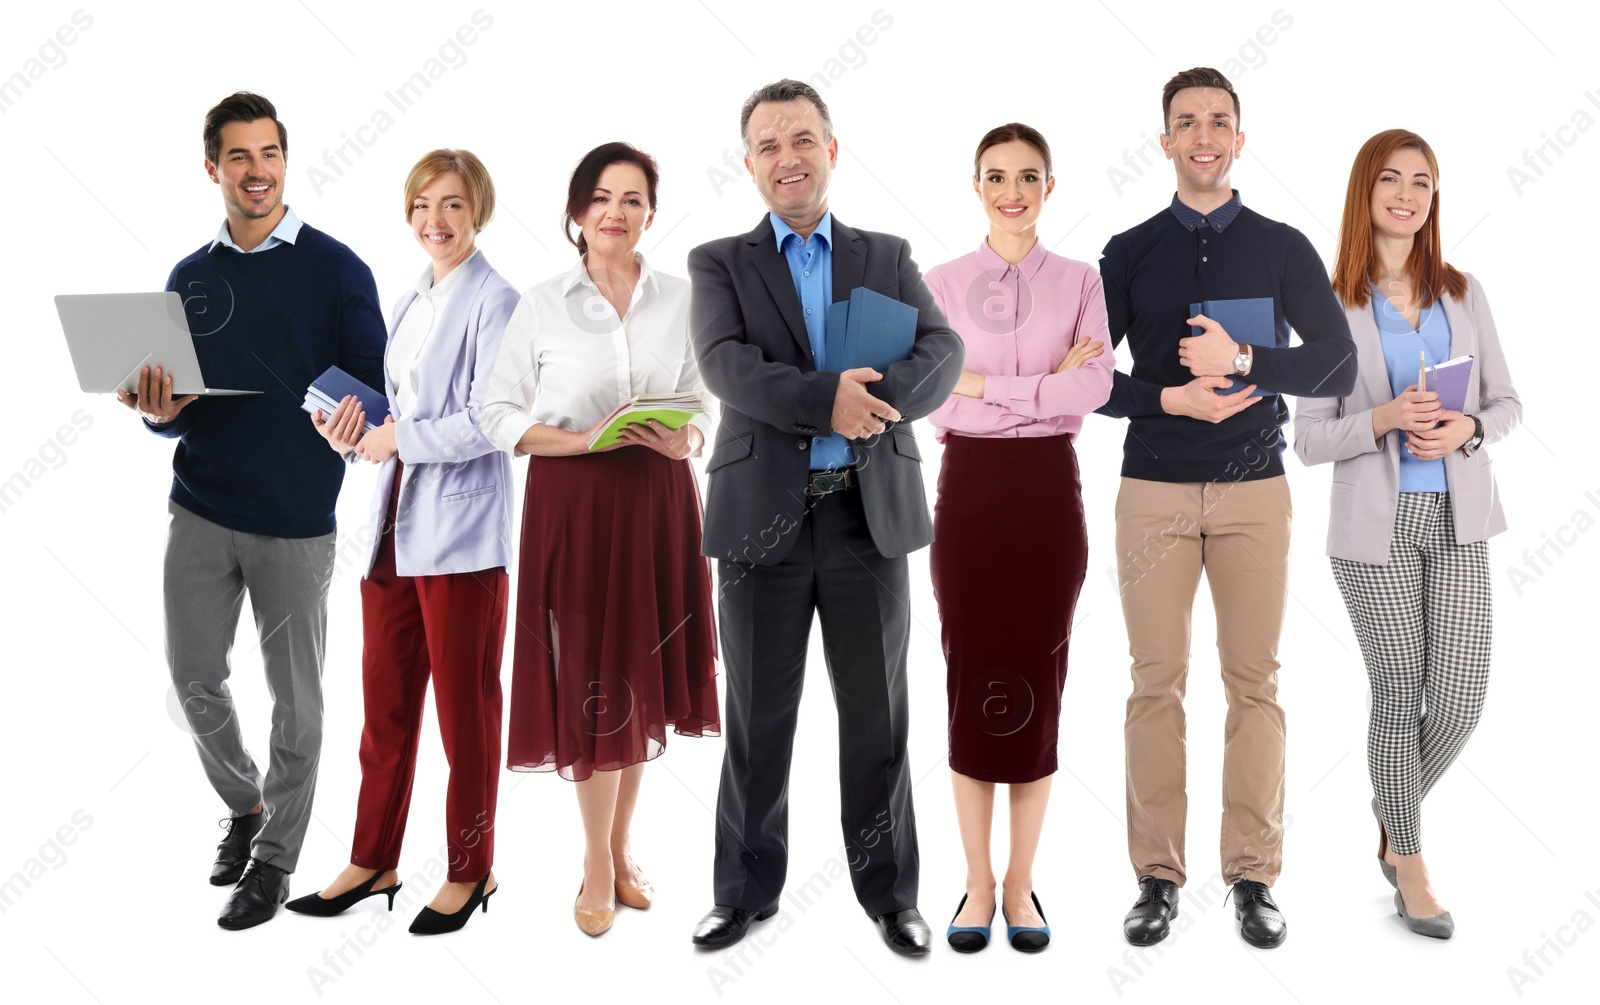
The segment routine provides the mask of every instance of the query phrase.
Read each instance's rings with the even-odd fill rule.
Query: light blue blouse
[[[1397,396],[1418,381],[1420,349],[1429,366],[1440,364],[1449,358],[1452,331],[1441,302],[1421,310],[1418,329],[1414,330],[1402,315],[1374,285],[1371,289],[1375,322],[1379,331],[1392,393]],[[1443,459],[1419,460],[1403,449],[1400,455],[1399,492],[1447,492],[1448,487]]]

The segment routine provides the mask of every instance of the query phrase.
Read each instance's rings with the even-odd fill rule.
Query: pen
[[[1418,391],[1426,391],[1426,369],[1425,356],[1423,351],[1419,350],[1419,372]]]

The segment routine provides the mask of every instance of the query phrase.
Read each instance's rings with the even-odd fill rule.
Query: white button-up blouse
[[[479,422],[488,441],[511,453],[526,430],[540,423],[575,432],[587,430],[623,401],[645,393],[704,392],[689,335],[689,282],[685,279],[656,272],[636,253],[640,271],[626,315],[620,318],[592,280],[582,259],[565,273],[528,288],[507,324]],[[700,415],[693,420],[709,443],[709,415]]]

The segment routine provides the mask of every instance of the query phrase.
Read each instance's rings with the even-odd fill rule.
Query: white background
[[[8,1001],[498,1001],[637,998],[696,1001],[1210,1000],[1345,1002],[1358,994],[1473,1002],[1578,1000],[1600,976],[1600,876],[1593,853],[1595,658],[1578,631],[1593,616],[1600,491],[1588,412],[1600,83],[1590,47],[1598,19],[1567,4],[1491,3],[1285,5],[1270,45],[1255,39],[1277,3],[934,5],[885,1],[744,7],[731,1],[484,6],[492,23],[386,132],[356,130],[480,8],[472,3],[136,4],[92,6],[72,46],[43,46],[77,9],[52,0],[9,9],[0,48],[0,76],[45,67],[0,113],[9,385],[0,475],[28,481],[0,514],[5,575],[0,877],[33,875],[0,913],[0,965]],[[1013,118],[1038,126],[1052,143],[1059,182],[1040,227],[1049,248],[1094,263],[1107,238],[1162,209],[1173,191],[1166,161],[1118,187],[1107,172],[1158,130],[1160,85],[1195,63],[1224,68],[1241,93],[1246,147],[1233,175],[1247,205],[1301,229],[1331,263],[1349,163],[1371,133],[1402,125],[1428,136],[1441,158],[1444,239],[1450,261],[1480,277],[1494,306],[1527,421],[1492,453],[1511,530],[1492,543],[1496,617],[1494,678],[1481,728],[1425,808],[1425,846],[1437,890],[1459,923],[1453,942],[1426,941],[1403,930],[1376,867],[1365,758],[1366,676],[1323,553],[1330,469],[1288,464],[1297,518],[1280,687],[1289,725],[1286,868],[1275,890],[1292,934],[1272,953],[1243,946],[1231,910],[1192,896],[1217,868],[1222,702],[1207,591],[1196,602],[1189,712],[1189,922],[1157,952],[1129,955],[1119,924],[1137,889],[1124,853],[1122,718],[1129,686],[1126,635],[1108,570],[1123,424],[1091,417],[1079,442],[1092,547],[1062,717],[1060,770],[1034,877],[1056,941],[1036,959],[997,943],[979,957],[956,957],[941,940],[965,879],[945,766],[944,678],[925,550],[912,556],[911,752],[922,859],[921,907],[937,933],[933,959],[906,961],[883,948],[843,878],[727,954],[697,953],[687,936],[711,900],[712,815],[722,741],[675,737],[647,772],[633,846],[660,893],[651,912],[623,912],[604,939],[589,940],[570,921],[582,840],[570,784],[552,775],[502,777],[494,910],[451,939],[413,940],[403,926],[435,886],[424,872],[442,844],[444,762],[429,712],[402,871],[418,898],[382,932],[375,900],[332,922],[287,915],[241,935],[213,923],[226,892],[204,882],[223,812],[168,706],[159,599],[171,444],[149,435],[112,399],[79,393],[50,298],[55,293],[160,289],[173,263],[215,234],[223,207],[202,169],[201,121],[208,106],[239,87],[269,95],[290,129],[286,197],[303,219],[352,246],[374,269],[385,309],[425,263],[400,214],[404,171],[433,146],[467,146],[490,166],[503,202],[480,246],[519,288],[565,269],[573,256],[557,228],[569,169],[595,143],[624,138],[657,155],[663,170],[660,214],[640,246],[660,269],[680,274],[694,244],[754,226],[763,210],[748,177],[717,186],[745,94],[776,77],[836,72],[824,91],[842,145],[831,205],[848,224],[906,235],[924,269],[972,250],[987,228],[969,184],[972,148],[985,129]],[[347,861],[358,779],[360,629],[356,575],[334,585],[325,677],[326,735],[320,790],[293,892],[314,891]],[[837,814],[835,721],[816,643],[792,779],[791,886],[843,859]],[[264,754],[269,710],[248,614],[236,646],[234,688],[250,747]],[[350,475],[339,505],[341,536],[359,529],[373,484],[370,467]],[[374,141],[331,183],[308,174],[345,133]],[[1548,138],[1562,155],[1517,186],[1507,172]],[[1562,553],[1514,587],[1526,550],[1564,539]],[[940,451],[921,429],[930,501]],[[996,547],[1027,547],[1027,527],[1003,527]],[[871,45],[851,41],[881,8]],[[80,435],[56,439],[79,409]]]

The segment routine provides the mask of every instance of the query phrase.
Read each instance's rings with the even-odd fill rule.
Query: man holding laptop
[[[204,127],[206,172],[222,191],[227,217],[216,238],[177,264],[165,287],[180,294],[206,386],[259,390],[250,394],[179,394],[157,359],[141,368],[134,394],[118,390],[119,401],[138,411],[151,431],[177,441],[163,582],[167,659],[206,776],[231,813],[210,878],[213,885],[235,885],[217,923],[226,929],[248,928],[271,919],[285,898],[308,823],[320,752],[326,597],[335,558],[334,507],[346,465],[301,412],[301,400],[310,382],[332,365],[379,389],[386,332],[371,271],[349,248],[301,222],[282,200],[287,136],[269,100],[239,91],[209,110]],[[245,592],[250,593],[273,710],[271,759],[264,771],[244,746],[228,687],[229,656]]]

